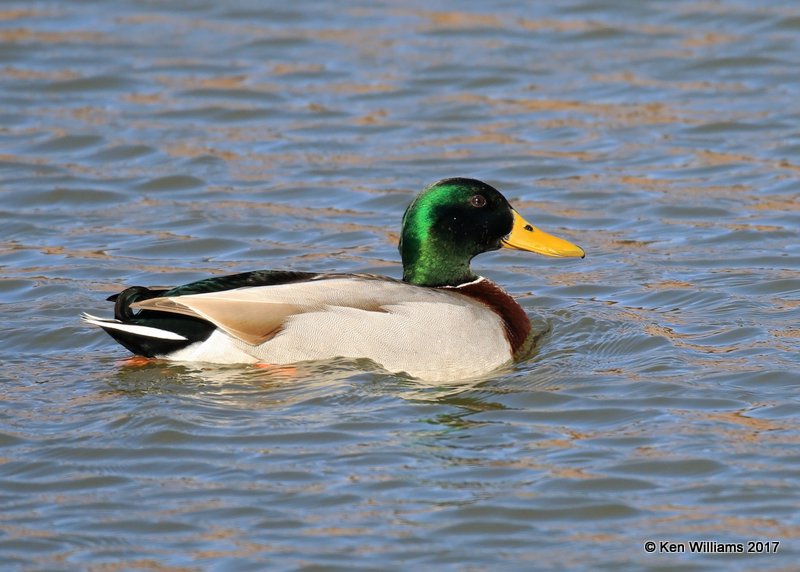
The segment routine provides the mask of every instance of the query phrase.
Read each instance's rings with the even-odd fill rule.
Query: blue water
[[[129,2],[7,2],[0,9],[0,500],[0,560],[3,570],[723,570],[794,570],[799,557],[800,327],[800,75],[800,9],[792,2],[697,2],[386,3]],[[125,361],[129,354],[101,332],[80,325],[79,312],[112,315],[106,297],[129,285],[174,285],[216,274],[266,268],[400,274],[396,245],[402,211],[421,187],[449,175],[477,177],[501,189],[526,219],[585,248],[586,260],[556,260],[508,251],[479,256],[473,267],[517,296],[537,329],[546,333],[534,357],[475,382],[429,386],[344,360],[281,370]],[[689,541],[770,541],[770,553],[691,554]],[[665,553],[661,541],[683,543],[686,553]]]

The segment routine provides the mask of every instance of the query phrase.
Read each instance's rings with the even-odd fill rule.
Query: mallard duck
[[[399,247],[403,268],[403,280],[374,275],[262,270],[205,279],[169,289],[130,287],[107,299],[115,303],[114,320],[83,314],[83,321],[100,327],[135,355],[173,360],[277,365],[339,357],[368,358],[386,370],[432,381],[461,379],[484,375],[524,354],[533,338],[529,319],[521,306],[497,284],[472,272],[470,262],[475,255],[505,247],[556,257],[585,257],[582,248],[540,230],[522,218],[499,191],[478,179],[448,178],[426,187],[405,210]]]

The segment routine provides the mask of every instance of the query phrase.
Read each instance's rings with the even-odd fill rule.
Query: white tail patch
[[[188,340],[188,338],[170,331],[151,327],[131,324],[126,324],[114,319],[106,319],[93,316],[87,313],[83,313],[81,319],[86,323],[97,326],[109,330],[116,330],[143,336],[160,339],[182,341]]]

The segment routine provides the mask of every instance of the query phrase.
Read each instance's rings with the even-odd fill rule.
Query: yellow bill
[[[529,223],[513,209],[513,226],[511,232],[502,242],[502,247],[533,252],[552,257],[585,257],[585,251],[578,246],[540,230]]]

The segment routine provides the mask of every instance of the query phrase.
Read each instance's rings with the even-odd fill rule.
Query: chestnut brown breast
[[[455,288],[456,291],[488,306],[499,315],[504,325],[506,337],[511,347],[512,356],[516,357],[519,351],[523,348],[531,333],[531,325],[528,317],[524,310],[509,294],[496,284],[486,278],[477,281],[468,283]]]

